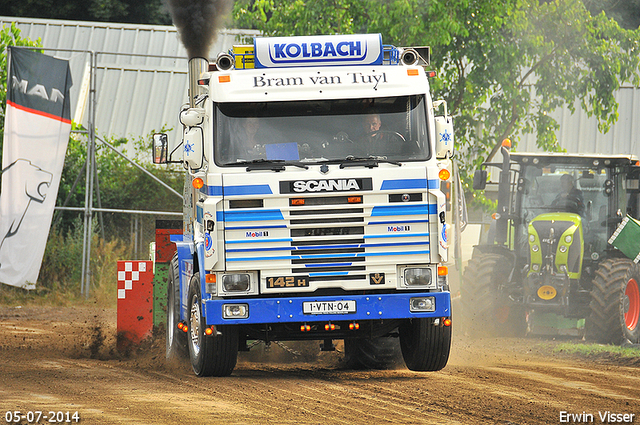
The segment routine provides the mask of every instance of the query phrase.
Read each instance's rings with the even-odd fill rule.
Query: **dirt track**
[[[143,351],[122,359],[115,350],[115,311],[90,309],[13,308],[0,306],[0,423],[5,423],[6,412],[19,410],[24,414],[30,411],[78,412],[83,424],[202,424],[206,423],[235,424],[376,424],[380,423],[399,424],[553,424],[569,418],[568,414],[593,414],[586,423],[602,423],[597,412],[634,415],[631,422],[640,424],[640,365],[603,360],[594,361],[551,353],[553,343],[532,339],[486,339],[473,342],[456,334],[450,363],[442,372],[423,374],[410,372],[402,366],[395,370],[375,371],[351,371],[340,368],[340,353],[323,353],[312,362],[305,362],[275,345],[263,356],[244,356],[230,378],[196,378],[186,361],[176,364],[165,364],[162,338]]]

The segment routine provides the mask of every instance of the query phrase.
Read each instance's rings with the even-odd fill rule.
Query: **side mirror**
[[[446,100],[439,100],[432,103],[435,110],[444,104],[444,116],[435,116],[436,147],[436,156],[438,159],[451,158],[454,153],[454,145],[453,118],[448,115]]]
[[[437,159],[452,158],[454,151],[453,120],[451,116],[435,116],[436,146],[436,155]]]
[[[192,170],[197,170],[201,168],[203,164],[204,148],[204,139],[202,127],[192,127],[185,129],[183,137],[183,159],[187,166]]]
[[[487,176],[487,172],[484,168],[480,170],[476,170],[474,173],[473,180],[473,189],[476,190],[483,190],[486,188]]]
[[[168,141],[167,134],[161,133],[154,133],[153,136],[153,162],[156,164],[165,164],[168,162],[167,157],[168,145]]]
[[[199,125],[203,123],[205,111],[201,108],[189,108],[181,112],[179,117],[181,124],[187,127],[191,127]]]

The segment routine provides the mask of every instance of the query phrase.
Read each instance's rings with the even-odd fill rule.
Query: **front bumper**
[[[203,300],[203,310],[208,325],[260,324],[277,323],[344,321],[357,321],[387,319],[446,317],[451,317],[451,300],[449,292],[426,292],[422,293],[403,293],[368,295],[358,295],[307,297],[260,298],[240,299],[215,299]],[[331,302],[333,301],[356,301],[356,309],[355,313],[341,314],[303,314],[303,302]],[[224,319],[222,313],[224,304],[247,304],[249,308],[249,317],[242,319]],[[435,301],[435,311],[429,312],[410,312],[410,299],[417,297],[433,297]]]

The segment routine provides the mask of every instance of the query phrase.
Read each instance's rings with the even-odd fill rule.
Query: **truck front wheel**
[[[364,369],[384,369],[392,367],[400,358],[400,351],[397,338],[387,337],[380,337],[368,339],[364,338],[356,339],[345,339],[344,344],[345,355],[344,362],[346,368],[363,370]]]
[[[169,274],[169,280],[167,288],[167,316],[165,333],[166,345],[166,358],[169,359],[180,357],[186,357],[187,351],[187,345],[186,334],[177,328],[180,318],[179,271],[179,266],[177,254],[171,259]]]
[[[189,319],[188,340],[190,358],[193,370],[197,376],[227,376],[231,374],[237,362],[238,344],[238,329],[234,326],[217,326],[216,330],[221,334],[208,336],[205,334],[206,320],[202,311],[202,303],[199,273],[195,273],[191,280],[189,289],[188,308]]]
[[[435,324],[436,319],[426,318],[414,319],[407,320],[404,324],[399,327],[400,341],[400,345],[403,357],[407,368],[413,371],[437,371],[443,369],[447,364],[450,352],[451,342],[451,326],[443,326],[441,323]]]

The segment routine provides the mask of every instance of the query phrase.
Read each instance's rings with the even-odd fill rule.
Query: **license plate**
[[[356,312],[356,301],[352,300],[343,300],[339,301],[323,301],[303,302],[303,313],[315,315],[322,314],[347,314]]]

